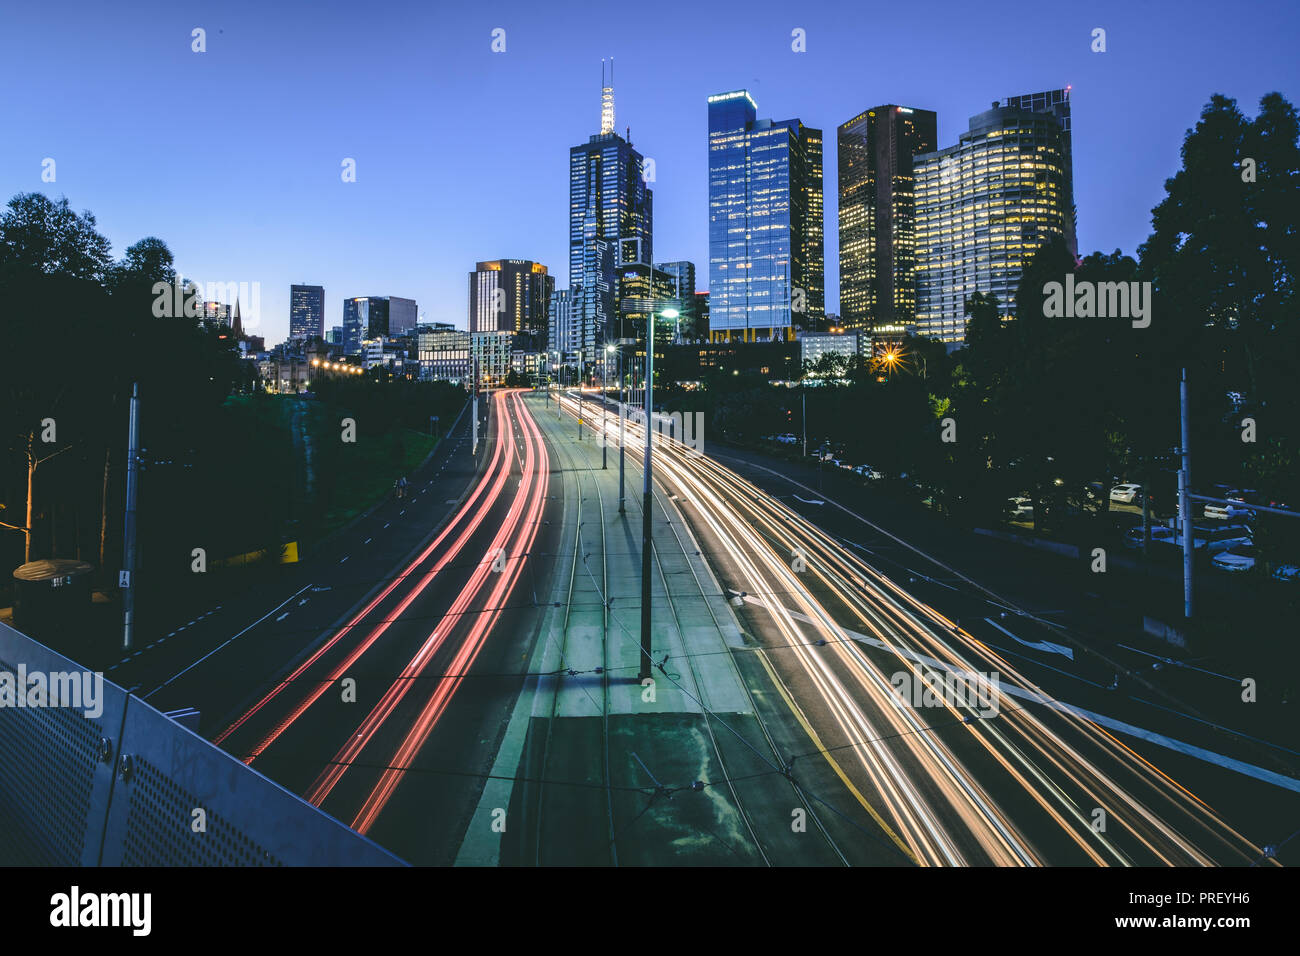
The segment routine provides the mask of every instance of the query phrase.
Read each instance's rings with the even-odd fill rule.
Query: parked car
[[[1225,520],[1236,518],[1255,519],[1255,512],[1246,507],[1244,501],[1239,499],[1225,504],[1213,503],[1206,503],[1204,510],[1204,517],[1208,519]]]
[[[1007,499],[1009,510],[1012,518],[1033,518],[1034,512],[1032,499],[1022,496],[1015,496]]]
[[[1292,564],[1280,564],[1272,571],[1272,577],[1277,580],[1290,583],[1300,583],[1300,565]]]
[[[1214,567],[1227,572],[1236,573],[1247,572],[1253,570],[1256,564],[1257,552],[1253,546],[1240,546],[1224,551],[1214,556],[1211,561]]]
[[[884,474],[868,465],[859,465],[854,468],[854,472],[869,480],[879,480],[885,478]]]
[[[1111,488],[1110,493],[1110,500],[1114,502],[1130,504],[1140,501],[1142,486],[1137,484],[1120,484]]]
[[[794,444],[798,442],[798,438],[792,433],[786,433],[777,436],[776,441],[785,444]]]

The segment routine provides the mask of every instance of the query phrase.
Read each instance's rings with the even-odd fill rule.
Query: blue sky
[[[325,285],[328,325],[340,324],[344,296],[393,294],[416,298],[426,320],[466,324],[467,274],[478,259],[531,258],[547,264],[562,288],[567,278],[567,149],[598,130],[600,58],[615,57],[617,124],[655,164],[655,258],[694,260],[707,289],[706,96],[747,87],[764,117],[797,118],[826,132],[827,308],[837,301],[834,128],[864,108],[890,102],[938,111],[940,146],[953,144],[970,116],[1004,95],[1072,85],[1076,189],[1081,251],[1135,250],[1148,234],[1150,212],[1177,166],[1182,138],[1214,91],[1233,96],[1250,113],[1271,89],[1300,98],[1300,7],[1287,1],[1237,5],[1138,1],[1070,4],[935,1],[928,4],[738,2],[580,3],[286,3],[9,3],[0,15],[5,51],[0,60],[0,184],[4,201],[19,191],[44,191],[95,213],[116,254],[144,235],[166,240],[184,273],[204,281],[262,283],[261,332],[273,343],[287,334],[288,286],[301,281]],[[343,158],[357,160],[357,183],[340,181]],[[207,30],[207,53],[191,52],[193,28]],[[1107,52],[1091,52],[1091,32],[1106,29]],[[806,30],[807,53],[790,50],[793,29]],[[56,183],[40,181],[45,157],[56,159]],[[506,30],[506,52],[491,52],[491,31]]]

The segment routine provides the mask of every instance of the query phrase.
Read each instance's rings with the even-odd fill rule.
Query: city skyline
[[[656,165],[656,258],[695,261],[698,289],[708,288],[706,100],[719,90],[749,88],[767,117],[796,116],[814,129],[835,129],[869,103],[902,102],[937,113],[939,149],[954,145],[967,120],[1010,92],[1071,87],[1077,136],[1073,152],[1080,255],[1119,248],[1132,255],[1149,233],[1150,211],[1177,165],[1179,143],[1212,93],[1223,92],[1250,110],[1269,89],[1293,90],[1298,71],[1279,30],[1256,21],[1221,25],[1213,57],[1186,58],[1187,45],[1201,43],[1195,13],[1154,28],[1156,12],[1113,7],[999,27],[999,39],[1016,57],[990,57],[980,39],[986,16],[954,4],[921,27],[886,11],[878,22],[907,42],[876,51],[867,71],[857,69],[845,26],[864,14],[833,7],[790,14],[760,3],[750,21],[726,23],[728,43],[716,44],[723,15],[699,10],[699,39],[673,33],[671,15],[632,31],[630,13],[603,23],[510,9],[487,19],[456,11],[435,17],[412,8],[354,29],[340,8],[326,4],[307,20],[245,6],[207,24],[207,52],[191,52],[190,24],[175,16],[113,15],[84,5],[86,30],[60,40],[123,97],[149,95],[152,107],[252,143],[252,150],[159,154],[154,112],[127,113],[114,125],[65,78],[43,78],[40,97],[16,97],[6,108],[8,125],[28,129],[32,152],[0,152],[0,179],[9,195],[36,190],[95,213],[117,256],[144,235],[167,241],[181,272],[204,281],[258,281],[262,290],[262,321],[245,329],[276,343],[289,335],[289,288],[300,281],[325,286],[325,329],[342,324],[342,299],[390,288],[419,301],[422,321],[463,324],[468,307],[464,276],[476,261],[500,255],[540,261],[566,288],[565,152],[600,128],[600,59],[612,56],[618,64],[616,131]],[[339,62],[346,44],[361,50],[391,44],[393,61],[372,77],[311,66]],[[836,198],[832,189],[825,210],[826,311],[838,309]],[[465,75],[478,77],[477,94],[493,96],[526,84],[531,99],[498,113],[476,110]],[[43,47],[37,42],[18,51],[5,68],[8,89],[26,90]],[[445,131],[460,123],[470,129],[471,150],[448,149]],[[923,71],[908,67],[919,42],[939,66]],[[1090,31],[1100,25],[1109,31],[1106,53],[1090,51]],[[310,148],[282,129],[317,124]],[[491,53],[491,30],[506,28],[506,53]],[[446,122],[382,124],[411,112]],[[357,160],[357,182],[340,181],[343,159]],[[1140,85],[1143,102],[1160,102],[1160,110],[1128,108]],[[837,182],[836,156],[825,155],[824,181]],[[794,28],[805,30],[807,53],[791,50]],[[6,16],[19,31],[34,14],[19,10]],[[46,157],[58,164],[54,182],[41,181]],[[438,46],[437,64],[420,55],[423,43]],[[1274,27],[1296,15],[1277,5]],[[163,89],[153,79],[161,69],[171,78]],[[656,58],[657,37],[670,53]]]

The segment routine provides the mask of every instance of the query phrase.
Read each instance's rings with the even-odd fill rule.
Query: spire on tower
[[[601,121],[601,134],[613,133],[615,128],[614,113],[613,70],[613,60],[612,56],[609,60],[609,71],[608,82],[606,82],[605,67],[606,60],[602,59]]]

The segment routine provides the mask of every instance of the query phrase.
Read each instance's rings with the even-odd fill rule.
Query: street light
[[[655,313],[652,309],[648,314],[646,330],[645,427],[645,442],[643,476],[643,527],[642,560],[641,631],[642,656],[639,679],[643,680],[651,676],[652,650],[651,646],[650,571],[652,484],[652,467],[653,363],[655,331]],[[678,311],[670,308],[658,313],[670,320],[678,318]]]
[[[601,403],[602,411],[601,434],[602,456],[602,470],[607,469],[607,369],[610,355],[614,352],[613,344],[607,344],[605,348],[605,354],[602,364],[602,384]]]

